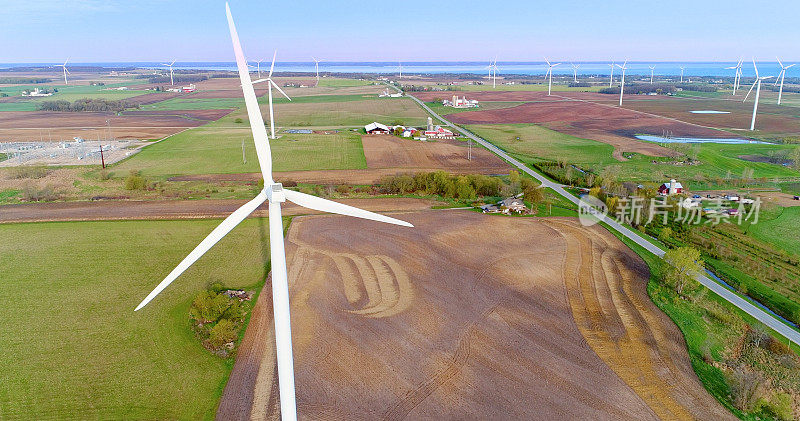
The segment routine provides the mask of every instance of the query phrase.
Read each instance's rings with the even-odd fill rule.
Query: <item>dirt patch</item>
[[[762,201],[762,204],[776,204],[783,207],[791,207],[800,206],[800,200],[794,200],[794,195],[780,192],[753,192],[752,195],[760,197]]]
[[[436,168],[448,171],[456,171],[466,173],[499,174],[507,174],[510,168],[507,164],[488,150],[472,145],[472,159],[468,160],[468,143],[457,140],[438,140],[434,142],[427,142],[410,140],[387,135],[366,135],[361,138],[368,167],[373,169],[384,168],[427,169]]]
[[[130,103],[140,105],[148,105],[163,101],[169,99],[181,96],[181,93],[169,92],[152,92],[154,93],[149,93],[132,97],[126,99],[124,100]]]
[[[19,141],[51,141],[71,140],[76,136],[93,139],[97,136],[104,139],[111,137],[121,139],[154,139],[161,138],[185,129],[202,125],[228,114],[231,110],[192,110],[188,111],[129,111],[121,115],[109,112],[0,112],[0,142]]]
[[[416,226],[411,229],[334,216],[296,218],[288,231],[287,254],[292,311],[298,411],[304,419],[618,419],[732,419],[703,388],[692,371],[680,331],[650,302],[646,294],[647,266],[604,228],[582,229],[575,221],[492,217],[464,211],[426,211],[397,215]],[[259,300],[217,414],[218,419],[276,419],[279,409],[268,281]]]
[[[124,220],[182,219],[224,218],[248,201],[240,200],[204,199],[199,200],[116,201],[66,202],[37,203],[0,206],[0,223],[67,221]],[[407,198],[366,198],[362,199],[342,199],[337,201],[349,205],[376,212],[429,209],[433,206],[445,204],[434,200]],[[320,212],[303,208],[287,201],[282,207],[283,215],[316,214]],[[262,205],[252,216],[268,217],[268,205]]]

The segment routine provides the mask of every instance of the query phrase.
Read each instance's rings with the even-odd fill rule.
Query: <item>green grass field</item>
[[[173,98],[152,104],[142,106],[141,110],[192,110],[215,109],[237,108],[244,106],[244,100],[240,98],[202,98],[192,99],[190,95],[187,97]]]
[[[520,101],[516,102],[508,101],[482,101],[479,108],[456,108],[442,105],[441,102],[426,102],[426,105],[439,115],[445,115],[469,111],[480,111],[500,109],[513,107],[525,103]]]
[[[543,91],[547,91],[548,87],[547,83],[543,83],[523,84],[517,83],[513,85],[504,85],[498,78],[496,87],[492,88],[491,80],[484,80],[485,85],[472,85],[462,84],[458,85],[461,91]],[[552,86],[552,91],[573,92],[595,92],[602,88],[608,86],[603,84],[587,87],[570,87],[564,84],[557,84],[555,80]]]
[[[63,100],[71,102],[84,98],[100,98],[110,100],[120,100],[148,93],[148,91],[130,90],[123,91],[111,90],[104,90],[110,87],[123,86],[127,84],[111,84],[103,86],[80,85],[68,86],[53,84],[43,84],[41,85],[18,85],[7,87],[0,87],[0,93],[5,93],[11,96],[20,96],[25,89],[44,88],[52,89],[54,88],[58,90],[54,95],[47,97],[42,97],[26,98],[19,102],[0,103],[0,111],[34,111],[38,109],[38,104],[45,101],[50,101]]]
[[[177,134],[158,143],[148,146],[132,157],[112,167],[114,171],[123,174],[128,170],[141,170],[145,176],[164,176],[198,174],[212,174],[258,172],[259,168],[250,129],[243,122],[239,128],[220,128],[209,126],[193,129]],[[356,133],[344,131],[339,133],[327,135],[317,134],[283,134],[277,139],[270,141],[275,171],[351,169],[367,168],[360,136]],[[242,143],[243,139],[245,144],[246,164],[242,159]]]
[[[132,310],[184,256],[221,221],[217,220],[46,223],[1,225],[0,268],[3,328],[0,332],[0,419],[212,419],[223,388],[232,367],[230,362],[208,353],[194,337],[188,323],[188,308],[193,297],[212,281],[222,282],[225,286],[255,289],[261,285],[268,271],[268,230],[265,219],[247,219],[149,305],[137,313]]]
[[[771,243],[780,248],[790,253],[800,255],[800,238],[797,232],[800,225],[800,207],[786,207],[784,208],[778,208],[776,217],[769,219],[762,219],[756,224],[749,226],[748,233],[763,241]]]
[[[352,79],[339,78],[321,77],[319,83],[319,87],[352,87],[372,85],[376,82],[373,81]]]
[[[575,137],[534,125],[526,124],[510,124],[506,125],[468,125],[467,128],[509,152],[525,162],[533,162],[539,159],[556,160],[563,160],[597,172],[610,165],[618,166],[621,181],[659,182],[672,177],[683,180],[691,185],[692,181],[700,175],[705,178],[739,178],[745,169],[752,169],[754,178],[794,178],[800,175],[797,171],[777,164],[751,162],[740,159],[739,155],[766,155],[771,151],[787,150],[796,147],[791,145],[757,144],[700,144],[698,158],[702,164],[690,166],[678,166],[667,163],[653,164],[653,157],[636,154],[628,161],[618,161],[612,158],[613,147],[604,143]]]

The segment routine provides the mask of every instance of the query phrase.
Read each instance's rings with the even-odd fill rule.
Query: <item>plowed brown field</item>
[[[362,137],[362,142],[367,164],[370,169],[393,168],[416,169],[437,169],[467,173],[499,174],[508,173],[510,167],[498,157],[484,148],[473,146],[472,151],[472,159],[468,160],[468,148],[466,142],[455,140],[441,140],[426,142],[403,139],[387,135],[367,135]]]
[[[488,216],[466,211],[424,211],[398,215],[416,226],[412,229],[334,216],[296,218],[289,229],[287,243],[298,409],[301,419],[681,419],[733,419],[702,387],[692,370],[680,331],[649,300],[646,294],[647,265],[602,227],[583,228],[573,219],[535,219]],[[270,288],[268,281],[256,307],[218,410],[217,419],[275,419],[279,416]]]

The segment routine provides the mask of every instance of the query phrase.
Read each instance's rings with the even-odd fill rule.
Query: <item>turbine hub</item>
[[[282,203],[286,201],[285,194],[281,183],[275,183],[265,187],[265,192],[268,198],[269,202]]]

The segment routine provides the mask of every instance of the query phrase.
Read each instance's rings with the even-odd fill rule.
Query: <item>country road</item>
[[[788,339],[793,343],[800,346],[800,332],[787,325],[775,317],[735,293],[711,278],[701,274],[696,278],[700,283],[724,299]],[[542,186],[550,188],[560,195],[577,205],[580,202],[578,198],[564,189],[563,185],[554,182],[515,159],[493,144],[450,122],[437,114],[424,103],[412,95],[407,95],[429,113],[436,118],[499,156],[522,171],[540,181]],[[606,215],[602,215],[598,218],[610,227],[656,256],[663,257],[666,252],[637,233],[629,229]]]

